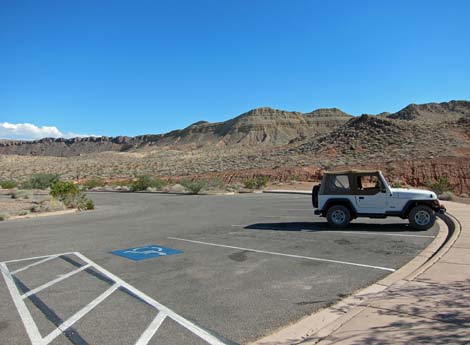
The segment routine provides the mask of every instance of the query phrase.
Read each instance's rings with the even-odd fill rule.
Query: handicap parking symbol
[[[155,245],[150,245],[148,246],[137,247],[119,250],[111,251],[111,253],[129,259],[137,261],[158,257],[166,256],[170,255],[179,254],[183,251]]]

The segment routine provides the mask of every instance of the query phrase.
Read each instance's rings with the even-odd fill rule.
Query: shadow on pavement
[[[387,224],[356,223],[352,223],[346,228],[336,228],[330,227],[326,222],[279,222],[277,223],[258,223],[245,226],[245,229],[254,230],[263,230],[286,231],[305,231],[316,232],[339,231],[375,232],[379,231],[390,232],[421,232],[414,229],[407,224],[403,223]]]

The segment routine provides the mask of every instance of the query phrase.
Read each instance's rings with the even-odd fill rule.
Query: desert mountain
[[[144,150],[151,147],[198,148],[214,144],[219,147],[232,146],[276,146],[288,144],[290,141],[325,134],[340,126],[349,120],[351,116],[337,109],[321,109],[305,114],[274,109],[265,107],[255,109],[224,122],[212,123],[201,121],[193,124],[181,130],[177,130],[164,134],[152,135],[152,134],[133,137],[94,137],[63,139],[46,138],[33,141],[11,141],[3,140],[0,144],[0,154],[32,155],[65,157],[107,151],[123,151]]]
[[[48,138],[35,141],[0,141],[0,179],[27,180],[31,174],[39,172],[56,173],[67,179],[84,179],[97,177],[105,179],[131,178],[142,174],[162,176],[169,178],[185,176],[219,176],[227,181],[242,181],[248,177],[267,174],[273,180],[283,181],[295,176],[308,180],[318,179],[324,169],[335,167],[360,167],[381,168],[392,179],[396,178],[415,186],[423,185],[430,181],[436,181],[443,176],[449,179],[455,191],[470,193],[470,101],[452,101],[447,103],[434,103],[408,106],[394,114],[384,113],[377,115],[350,116],[337,109],[321,109],[306,113],[302,113],[263,108],[255,109],[227,121],[217,123],[197,122],[184,129],[158,135],[145,135],[134,137],[99,137],[64,139],[54,139]]]
[[[470,101],[449,101],[451,102],[434,103],[430,103],[419,105],[415,104],[411,104],[399,111],[393,114],[386,115],[386,118],[413,121],[436,122],[456,121],[463,116],[470,116]]]
[[[232,149],[248,152],[261,149],[286,150],[291,153],[301,153],[318,155],[322,152],[335,152],[339,154],[349,155],[372,151],[378,155],[387,154],[393,150],[397,152],[426,152],[432,154],[452,151],[458,145],[467,146],[460,139],[469,137],[470,101],[451,101],[442,103],[412,104],[395,113],[382,113],[378,115],[364,115],[360,117],[353,117],[336,108],[326,109],[318,109],[308,113],[293,112],[265,107],[251,110],[227,121],[215,123],[200,121],[180,130],[176,130],[165,134],[151,134],[132,137],[94,137],[63,139],[46,138],[34,141],[16,141],[0,140],[0,154],[13,155],[66,157],[105,152],[150,152],[161,149],[174,149],[182,151],[207,148]],[[280,147],[288,145],[287,149]]]

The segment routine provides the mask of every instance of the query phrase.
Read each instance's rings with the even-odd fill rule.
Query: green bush
[[[441,177],[437,182],[430,185],[430,188],[437,194],[442,194],[445,192],[451,191],[452,189],[452,187],[447,177]]]
[[[48,198],[44,200],[43,200],[36,205],[31,208],[31,212],[51,212],[64,210],[66,207],[63,202],[58,200],[58,199],[51,197]]]
[[[59,175],[55,174],[46,174],[43,173],[39,174],[35,174],[21,187],[24,189],[46,189],[50,187],[59,180]]]
[[[222,178],[220,177],[215,177],[208,180],[207,179],[206,188],[209,189],[225,189],[225,185],[226,186]]]
[[[256,183],[256,179],[252,178],[252,179],[245,180],[244,183],[244,187],[248,189],[256,189],[257,184]]]
[[[0,221],[3,221],[8,219],[9,218],[9,214],[5,212],[0,212]]]
[[[84,188],[87,189],[92,189],[98,187],[104,187],[105,185],[105,183],[103,179],[98,178],[94,178],[86,181],[83,185]]]
[[[290,175],[288,179],[290,180],[288,181],[299,181],[300,179],[300,175],[298,174],[292,174],[294,175]]]
[[[142,175],[144,176],[139,176],[136,181],[133,182],[131,186],[131,191],[143,191],[147,189],[148,188],[156,188],[157,190],[161,190],[167,185],[166,181],[160,179],[156,179],[152,177],[147,175]]]
[[[259,189],[266,186],[269,180],[269,177],[267,176],[258,176],[258,177],[250,179],[244,181],[244,184],[245,188],[252,189]]]
[[[56,181],[51,187],[50,195],[60,200],[63,199],[67,197],[72,197],[77,195],[81,192],[80,191],[78,186],[71,182],[60,181]]]
[[[93,210],[95,208],[93,200],[89,199],[85,202],[85,206],[84,204],[86,210]]]
[[[203,180],[198,180],[190,181],[192,180],[185,179],[180,182],[181,185],[192,194],[199,194],[203,189],[207,187],[207,181]]]
[[[33,198],[33,194],[32,191],[28,190],[17,190],[11,193],[11,198],[14,199],[31,199]]]
[[[0,181],[0,184],[1,188],[6,189],[12,189],[17,187],[17,183],[15,181],[11,180],[3,180],[5,181]]]
[[[80,190],[78,186],[70,182],[58,181],[52,185],[50,195],[55,198],[64,203],[67,208],[76,208],[79,210],[85,210],[94,209],[94,205],[93,201],[89,198]]]

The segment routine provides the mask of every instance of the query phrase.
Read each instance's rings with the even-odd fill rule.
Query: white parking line
[[[179,315],[121,279],[78,252],[72,252],[31,258],[12,260],[7,262],[16,262],[25,261],[33,259],[44,259],[43,262],[48,261],[44,258],[53,258],[64,255],[73,255],[84,261],[85,265],[73,271],[59,277],[35,289],[28,291],[22,297],[14,279],[5,262],[0,262],[0,269],[13,300],[25,327],[30,340],[33,345],[47,345],[68,329],[75,323],[87,314],[119,288],[123,288],[158,311],[157,315],[151,323],[139,338],[136,344],[141,345],[145,345],[156,333],[167,316],[209,344],[214,345],[225,345],[225,343],[204,329]],[[31,296],[48,287],[74,275],[79,272],[84,270],[92,266],[94,270],[98,271],[114,282],[111,287],[87,305],[61,324],[53,331],[43,338],[29,310],[24,301],[24,299]]]
[[[15,262],[28,261],[38,259],[40,259],[52,257],[56,257],[65,255],[74,254],[71,252],[64,252],[66,253],[62,253],[51,255],[47,255],[32,257],[28,258],[18,259],[3,261],[5,263],[11,263]]]
[[[73,253],[84,261],[93,264],[93,266],[113,280],[133,293],[140,298],[160,311],[162,311],[172,319],[187,329],[191,332],[207,342],[212,345],[225,345],[222,341],[205,330],[196,325],[190,321],[177,314],[173,311],[165,306],[156,301],[146,294],[137,289],[105,269],[92,261],[78,252]]]
[[[207,245],[212,246],[228,248],[248,251],[266,254],[288,257],[307,260],[327,262],[354,266],[361,267],[376,269],[393,272],[396,269],[377,266],[363,264],[343,261],[312,257],[290,254],[268,251],[234,246],[212,243],[208,242],[198,241],[181,238],[171,237],[167,237],[170,239],[187,242]]]
[[[34,321],[29,310],[26,305],[23,301],[17,288],[15,284],[12,276],[9,272],[7,267],[5,263],[0,263],[0,267],[2,267],[2,273],[7,286],[9,290],[16,308],[22,320],[29,338],[33,345],[39,344],[42,339],[42,337],[35,322]]]
[[[136,345],[146,345],[158,330],[161,325],[166,318],[168,316],[164,313],[160,311],[148,327],[140,337],[135,344]]]
[[[55,284],[72,276],[86,269],[92,265],[88,264],[81,267],[75,270],[63,275],[61,275],[54,279],[34,289],[29,291],[21,296],[23,299],[27,298],[32,295],[36,294],[45,289]]]
[[[116,283],[95,299],[68,319],[65,321],[47,336],[43,339],[42,344],[46,345],[52,341],[58,336],[69,328],[103,301],[115,291],[119,288],[120,284]]]
[[[23,267],[12,272],[10,273],[13,275],[25,270],[29,269],[30,268],[48,261],[54,259],[58,257],[56,256],[50,256],[52,257],[47,257],[43,259],[26,266]]]

